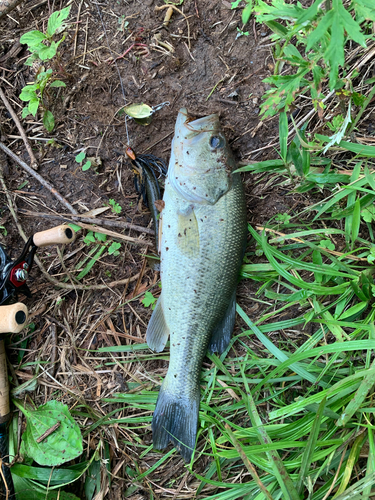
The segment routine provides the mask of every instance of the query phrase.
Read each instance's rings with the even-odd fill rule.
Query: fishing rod
[[[27,305],[17,301],[19,292],[31,298],[31,293],[26,281],[31,270],[37,249],[55,244],[65,244],[73,242],[75,238],[75,233],[69,226],[61,225],[56,227],[33,234],[26,243],[18,259],[12,260],[4,247],[0,244],[0,459],[1,463],[0,476],[1,489],[6,498],[14,493],[10,469],[7,463],[11,462],[8,456],[8,427],[11,416],[9,390],[9,384],[6,355],[4,341],[6,334],[11,333],[19,333],[27,323],[28,315]]]

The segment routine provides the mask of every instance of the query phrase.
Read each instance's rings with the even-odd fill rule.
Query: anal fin
[[[168,340],[170,331],[165,319],[162,304],[162,294],[157,301],[156,305],[148,325],[146,335],[146,341],[150,349],[156,352],[162,352]]]
[[[236,289],[235,289],[231,298],[229,305],[225,314],[222,320],[216,326],[212,333],[208,349],[211,354],[216,352],[220,354],[225,351],[229,344],[234,327],[235,322],[236,306]]]

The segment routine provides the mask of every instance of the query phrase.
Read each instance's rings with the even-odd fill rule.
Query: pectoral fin
[[[199,253],[199,249],[200,245],[199,240],[199,234],[198,223],[193,209],[185,212],[178,212],[178,225],[177,232],[178,230],[177,244],[182,253],[190,257],[196,257]]]
[[[162,304],[162,294],[157,302],[149,323],[146,334],[146,341],[150,349],[156,352],[162,352],[168,340],[170,332],[165,320]]]
[[[234,327],[235,322],[236,306],[236,291],[235,289],[232,296],[227,310],[221,322],[217,325],[212,334],[208,348],[210,353],[214,353],[216,352],[220,354],[224,352],[227,348],[229,344]]]

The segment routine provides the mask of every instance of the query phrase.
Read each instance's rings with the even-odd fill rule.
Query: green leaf
[[[52,400],[36,409],[37,410],[30,410],[21,405],[19,401],[14,400],[15,404],[25,415],[27,422],[27,426],[22,438],[23,447],[27,455],[40,465],[51,466],[57,466],[80,456],[83,451],[83,444],[80,430],[76,422],[70,414],[67,406],[58,401]],[[40,439],[47,431],[51,432],[48,436],[41,440]],[[55,430],[51,431],[55,426],[57,426]]]
[[[31,98],[28,107],[29,113],[30,113],[35,117],[36,114],[39,106],[40,100],[37,98],[33,98],[32,100]]]
[[[44,126],[48,132],[52,132],[54,128],[55,124],[54,117],[51,111],[47,110],[44,112],[43,119],[43,124]]]
[[[66,87],[66,85],[63,81],[57,80],[53,81],[50,85],[50,88],[65,87]]]
[[[91,243],[95,243],[95,237],[93,231],[88,231],[88,232],[84,239],[84,243],[87,245],[89,245]]]
[[[95,237],[98,241],[105,242],[106,242],[107,238],[107,235],[99,232],[95,232]]]
[[[47,33],[50,37],[54,35],[58,29],[62,27],[63,23],[64,20],[69,16],[70,8],[71,7],[67,7],[59,11],[57,11],[53,13],[50,17],[48,21],[47,29]]]
[[[80,231],[82,228],[79,226],[73,223],[69,223],[68,225],[76,232]]]
[[[89,170],[92,164],[91,161],[87,161],[82,167],[82,171],[86,171]]]
[[[26,118],[30,113],[28,106],[25,106],[22,111],[22,118]]]
[[[132,104],[127,106],[123,108],[123,111],[129,116],[133,118],[140,119],[144,119],[150,117],[153,113],[153,111],[151,107],[146,104],[140,103],[142,104]]]
[[[42,61],[51,59],[55,56],[57,51],[58,45],[56,42],[51,42],[50,46],[43,45],[38,51],[38,55],[39,57]]]
[[[23,102],[29,101],[32,99],[38,99],[35,89],[33,87],[35,86],[25,86],[22,90],[20,96],[19,95],[20,100],[25,101]]]
[[[86,155],[85,151],[81,151],[75,158],[75,161],[78,163],[80,163],[85,159]]]
[[[118,251],[121,247],[121,243],[117,242],[113,242],[108,249],[108,254],[111,255],[118,255],[119,253]]]
[[[373,205],[369,205],[371,206],[366,207],[361,210],[361,216],[364,221],[370,223],[374,221],[375,221],[375,206]]]
[[[146,290],[144,297],[142,301],[141,301],[145,307],[149,307],[149,306],[154,304],[157,300],[157,298],[155,298],[151,292],[147,291]]]
[[[242,15],[242,22],[245,26],[246,25],[250,18],[252,11],[253,6],[252,4],[252,0],[246,0],[247,2],[247,4],[243,10]]]
[[[113,212],[118,214],[121,213],[122,209],[121,205],[117,203],[114,199],[109,199],[109,203],[112,207],[112,210]]]
[[[33,31],[28,32],[21,36],[20,41],[21,44],[26,44],[32,49],[41,44],[41,42],[47,38],[44,34],[37,30],[33,30]]]

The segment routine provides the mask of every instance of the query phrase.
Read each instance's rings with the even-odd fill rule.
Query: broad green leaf
[[[88,232],[84,239],[84,243],[87,245],[91,243],[95,243],[95,237],[93,231],[88,231]]]
[[[155,298],[151,292],[147,291],[146,290],[144,297],[141,302],[142,302],[145,307],[149,307],[149,306],[154,304],[157,300],[157,298]]]
[[[59,11],[57,11],[53,13],[50,17],[48,21],[47,29],[47,33],[50,37],[54,35],[63,25],[63,21],[69,16],[70,8],[71,7],[67,7]]]
[[[86,155],[85,151],[81,151],[75,158],[75,161],[78,163],[80,163],[85,159]]]
[[[86,171],[90,169],[92,164],[91,161],[86,161],[84,165],[82,167],[82,171]]]
[[[25,415],[27,422],[26,430],[22,437],[23,449],[27,456],[33,458],[38,464],[48,466],[57,466],[80,456],[83,450],[82,436],[79,427],[70,414],[67,406],[53,399],[35,410],[31,410],[21,405],[19,401],[14,400],[15,404]],[[47,431],[52,432],[46,438],[40,439]],[[57,427],[51,431],[55,426]]]
[[[43,45],[43,47],[38,50],[38,55],[39,57],[42,61],[51,59],[56,55],[58,44],[52,41],[50,46],[47,46]]]
[[[285,38],[288,34],[288,30],[286,27],[279,23],[275,21],[269,21],[265,23],[272,31],[282,38]]]
[[[28,32],[21,36],[20,41],[21,44],[26,44],[32,49],[33,49],[41,44],[41,42],[47,38],[44,34],[39,31],[35,30]]]
[[[84,464],[80,464],[80,467],[75,469],[71,468],[65,468],[61,467],[55,468],[30,466],[21,464],[15,464],[12,468],[12,473],[20,477],[34,480],[46,485],[54,486],[73,482],[82,475],[82,469],[84,468]]]
[[[29,110],[28,106],[25,106],[22,111],[22,118],[24,118],[28,116],[30,114],[31,114]]]
[[[107,235],[99,232],[95,232],[95,234],[94,235],[97,240],[102,242],[106,242],[107,238]]]
[[[144,119],[150,117],[153,113],[153,111],[151,107],[146,104],[140,103],[142,104],[132,104],[127,106],[123,108],[123,111],[129,116],[136,119]]]
[[[54,117],[51,111],[47,110],[44,112],[43,119],[43,124],[46,129],[48,132],[52,132],[54,128],[55,124]]]
[[[29,101],[32,99],[37,99],[37,96],[35,88],[32,88],[35,86],[25,86],[22,90],[20,95],[19,97],[23,102]]]
[[[37,98],[33,98],[31,99],[30,99],[28,107],[29,112],[35,117],[36,114],[38,109],[40,100]]]
[[[69,223],[68,225],[76,232],[80,231],[82,228],[79,226],[73,223]]]
[[[118,251],[121,247],[121,243],[117,242],[114,242],[109,246],[108,250],[108,254],[111,255],[118,255],[119,253]]]
[[[242,12],[242,22],[245,26],[246,25],[250,18],[252,11],[252,6],[253,8],[252,1],[253,0],[246,0],[246,5]]]
[[[66,85],[63,81],[57,80],[53,81],[50,85],[50,88],[65,87],[66,87]]]

